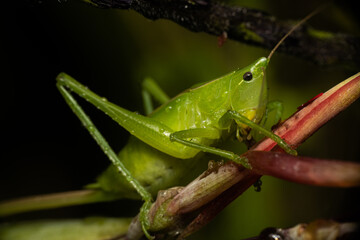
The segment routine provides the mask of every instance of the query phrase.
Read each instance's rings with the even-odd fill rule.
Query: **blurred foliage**
[[[245,66],[259,57],[268,55],[269,51],[227,40],[221,48],[217,44],[217,38],[203,33],[193,33],[171,22],[163,20],[151,21],[132,11],[108,10],[98,9],[77,1],[25,1],[10,7],[12,18],[4,30],[3,59],[2,114],[4,123],[3,136],[7,141],[2,146],[0,176],[1,189],[0,200],[20,196],[78,189],[90,182],[109,162],[66,105],[55,87],[55,77],[60,71],[65,71],[96,92],[127,109],[142,112],[140,82],[145,76],[152,76],[171,97],[197,83],[207,81],[225,74],[239,67]],[[360,213],[358,189],[340,189],[305,186],[263,176],[262,192],[258,193],[250,189],[227,208],[208,226],[189,239],[239,239],[256,235],[264,228],[269,226],[286,227],[320,218],[332,218],[348,220],[359,219]],[[283,100],[285,107],[285,118],[293,113],[298,106],[353,74],[357,71],[341,66],[322,68],[292,57],[276,53],[268,69],[267,76],[271,100]],[[299,154],[308,156],[358,161],[360,157],[359,142],[360,103],[358,101],[325,126],[300,147]],[[77,217],[97,215],[120,216],[131,216],[135,214],[139,203],[119,202],[26,214],[6,219],[13,222],[19,219]],[[308,23],[319,29],[344,32],[359,35],[359,23],[352,6],[345,3],[328,8]],[[300,19],[323,1],[239,1],[235,2],[265,10],[282,19]],[[96,110],[84,103],[86,109],[114,148],[118,151],[125,143],[129,134]]]
[[[72,240],[76,239],[87,240],[113,239],[118,236],[126,233],[128,227],[131,219],[124,219],[106,218],[94,217],[81,220],[65,219],[67,220],[52,220],[34,221],[14,224],[6,225],[0,227],[0,239],[5,240]]]

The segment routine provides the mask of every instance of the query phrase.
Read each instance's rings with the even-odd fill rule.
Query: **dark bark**
[[[276,44],[294,25],[287,22],[281,22],[274,17],[262,11],[238,6],[228,5],[214,1],[202,0],[178,0],[174,1],[168,0],[91,0],[95,5],[105,8],[133,9],[147,18],[154,20],[159,19],[167,19],[173,21],[190,30],[196,32],[204,32],[221,37],[225,32],[229,39],[231,39],[249,44],[259,46],[268,49],[272,49]],[[290,55],[297,56],[321,65],[341,64],[356,67],[360,67],[360,38],[354,36],[338,33],[333,33],[318,31],[304,24],[288,37],[288,39],[280,46],[279,51]]]

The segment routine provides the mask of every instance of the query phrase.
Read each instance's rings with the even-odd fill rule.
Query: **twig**
[[[279,21],[273,16],[259,10],[233,5],[229,5],[220,2],[204,0],[178,0],[174,1],[170,0],[82,0],[91,3],[99,7],[106,8],[132,9],[146,17],[153,20],[160,19],[168,19],[194,32],[205,32],[217,36],[226,36],[231,39],[249,44],[259,46],[268,49],[272,49],[281,38],[293,27],[292,23]],[[305,24],[294,32],[280,47],[278,51],[306,59],[320,65],[342,64],[358,67],[360,66],[360,38],[353,36],[340,33],[334,33],[319,31],[312,28]]]

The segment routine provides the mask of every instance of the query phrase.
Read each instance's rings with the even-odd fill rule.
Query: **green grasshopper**
[[[265,113],[267,96],[266,91],[265,70],[268,63],[268,58],[260,58],[252,64],[246,67],[235,71],[225,76],[188,90],[171,99],[147,116],[131,112],[118,106],[95,94],[66,74],[62,73],[57,77],[57,86],[68,104],[113,163],[98,179],[97,183],[90,186],[99,190],[118,194],[124,197],[135,197],[134,188],[145,202],[141,212],[145,215],[151,203],[152,196],[159,190],[168,188],[174,185],[179,178],[189,170],[189,164],[198,160],[197,155],[201,152],[208,152],[231,160],[250,168],[246,160],[231,152],[214,147],[218,142],[236,132],[240,135],[247,135],[246,130],[248,126],[259,131],[272,138],[289,153],[296,154],[283,140],[257,124]],[[108,115],[133,135],[128,144],[116,155],[84,112],[71,95],[69,89],[83,97]],[[182,159],[188,159],[187,164],[181,164]],[[118,170],[126,180],[125,182],[119,174]],[[144,218],[144,231],[147,225]],[[146,169],[142,164],[149,165]],[[232,127],[235,122],[236,128]],[[208,92],[212,93],[210,98]]]
[[[143,94],[147,116],[132,112],[118,106],[99,96],[65,73],[59,74],[57,78],[57,87],[67,103],[113,164],[97,178],[97,182],[87,187],[92,190],[55,195],[38,199],[29,199],[0,203],[0,216],[8,215],[26,211],[124,198],[141,199],[145,202],[140,211],[140,217],[145,234],[149,237],[146,230],[148,226],[146,215],[151,205],[153,196],[160,190],[179,185],[183,176],[199,161],[206,161],[203,156],[203,152],[214,154],[251,168],[246,158],[242,158],[232,152],[218,148],[219,144],[234,135],[239,138],[247,138],[249,134],[249,128],[255,130],[272,139],[289,154],[296,155],[296,151],[278,136],[259,125],[267,110],[267,86],[265,76],[265,71],[274,52],[287,36],[316,12],[313,12],[292,28],[278,43],[267,57],[260,58],[250,65],[232,72],[224,76],[187,90],[171,99],[150,79],[145,79]],[[117,155],[115,153],[72,95],[73,92],[85,99],[109,116],[132,134],[128,143]],[[150,96],[158,100],[162,105],[153,111]]]

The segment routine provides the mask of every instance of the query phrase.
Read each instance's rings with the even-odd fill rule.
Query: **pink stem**
[[[260,175],[269,175],[280,178],[299,183],[321,186],[338,187],[352,187],[360,185],[360,164],[351,162],[320,159],[308,157],[296,157],[288,154],[282,153],[258,151],[249,151],[245,154],[249,159],[254,172]]]

